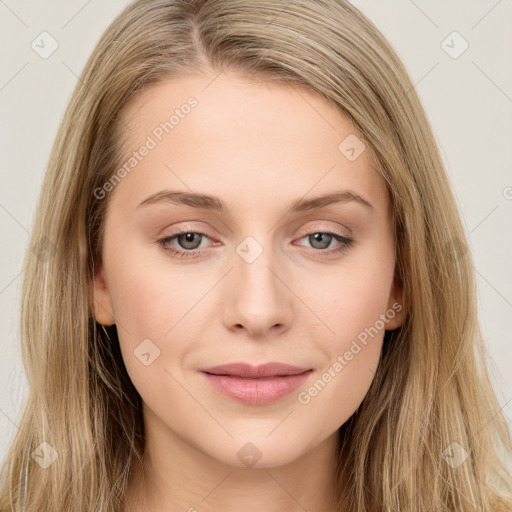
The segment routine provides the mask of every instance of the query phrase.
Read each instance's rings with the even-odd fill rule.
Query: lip
[[[244,363],[233,363],[207,368],[203,368],[199,370],[216,390],[221,393],[248,405],[261,405],[274,402],[294,391],[306,381],[314,370],[310,368],[303,368],[286,364],[272,362],[258,366],[254,366]]]

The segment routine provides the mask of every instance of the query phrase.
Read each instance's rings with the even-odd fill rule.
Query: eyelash
[[[169,252],[174,256],[180,258],[184,257],[189,258],[200,257],[203,251],[193,250],[179,250],[174,247],[170,248],[167,244],[182,234],[192,233],[211,239],[206,233],[185,228],[157,241],[161,245],[163,249]],[[334,249],[324,250],[311,248],[313,251],[322,254],[340,254],[352,247],[354,243],[354,239],[340,234],[326,231],[312,231],[302,236],[299,240],[315,234],[324,234],[330,236],[342,244],[340,246]]]

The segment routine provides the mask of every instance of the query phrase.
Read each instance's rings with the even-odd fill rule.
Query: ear
[[[395,267],[395,273],[389,296],[386,314],[385,329],[388,330],[393,330],[401,326],[407,317],[408,307],[407,298],[405,295],[403,283],[398,271]]]
[[[95,318],[98,323],[105,326],[112,325],[115,323],[115,319],[112,301],[111,297],[107,288],[104,276],[103,266],[101,266],[96,270],[92,284],[92,292],[93,306]]]

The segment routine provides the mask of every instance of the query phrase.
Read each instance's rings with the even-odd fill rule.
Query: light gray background
[[[500,403],[509,420],[512,416],[512,273],[510,269],[512,258],[512,33],[512,0],[435,0],[354,0],[354,4],[369,16],[394,46],[407,67],[428,114],[442,152],[464,221],[475,263],[482,329],[492,358],[491,370]],[[1,245],[0,266],[0,461],[4,457],[21,415],[27,388],[20,357],[18,318],[23,254],[26,249],[36,203],[49,153],[59,124],[78,76],[101,34],[113,18],[129,2],[121,0],[54,0],[42,2],[23,0],[0,0],[1,67],[0,72],[1,145],[0,212]],[[58,42],[58,49],[44,60],[30,47],[44,30]],[[470,46],[455,59],[444,50],[459,52],[464,42],[451,34],[456,30]]]

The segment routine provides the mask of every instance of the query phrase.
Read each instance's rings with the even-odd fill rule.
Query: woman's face
[[[401,288],[394,281],[395,262],[391,206],[385,185],[371,164],[369,147],[365,148],[353,125],[317,94],[284,86],[249,82],[235,74],[224,73],[217,77],[181,77],[149,87],[123,111],[126,155],[113,179],[94,192],[99,201],[108,200],[102,261],[94,282],[96,320],[105,325],[116,323],[124,362],[130,377],[143,400],[145,428],[153,440],[175,439],[230,466],[270,467],[291,462],[326,440],[354,413],[367,392],[377,367],[385,329],[395,329],[403,320]],[[200,370],[233,363],[257,366],[273,361],[308,370],[301,375],[284,377],[283,368],[269,368],[274,377],[237,376],[237,368],[219,370],[216,378]]]

